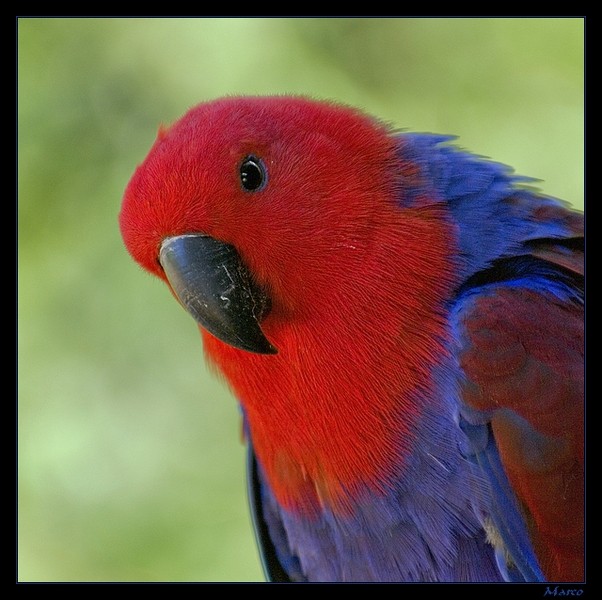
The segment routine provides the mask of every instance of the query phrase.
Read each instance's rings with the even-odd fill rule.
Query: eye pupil
[[[264,186],[266,179],[266,173],[265,168],[261,160],[253,156],[250,156],[244,159],[240,167],[240,179],[243,189],[251,192],[260,190]]]

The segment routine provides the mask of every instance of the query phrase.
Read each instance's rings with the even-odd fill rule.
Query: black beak
[[[276,354],[277,350],[264,335],[259,324],[260,319],[266,314],[269,302],[267,295],[254,284],[236,249],[232,246],[205,235],[197,234],[188,234],[165,238],[160,248],[159,261],[175,294],[180,302],[198,323],[218,339],[236,348],[260,354]]]

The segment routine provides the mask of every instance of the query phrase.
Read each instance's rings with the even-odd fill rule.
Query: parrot
[[[126,185],[118,218],[124,246],[141,268],[163,281],[200,330],[205,359],[223,379],[240,407],[247,460],[247,491],[253,527],[265,578],[270,582],[583,582],[584,576],[584,214],[563,201],[541,193],[529,177],[519,176],[509,167],[459,147],[456,136],[408,131],[340,101],[285,95],[230,95],[201,102],[170,125],[160,125],[155,142]]]

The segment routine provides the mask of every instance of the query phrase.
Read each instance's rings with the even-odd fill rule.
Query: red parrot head
[[[381,490],[408,453],[419,409],[418,390],[429,389],[431,357],[443,355],[443,304],[454,284],[455,234],[447,210],[414,162],[404,158],[405,141],[383,123],[345,105],[288,97],[232,97],[198,105],[170,127],[163,130],[126,189],[119,222],[127,249],[142,267],[166,281],[174,294],[202,328],[206,356],[220,370],[243,405],[254,449],[280,502],[287,506],[346,505],[347,492],[370,480]],[[367,450],[355,441],[359,439],[379,440]],[[411,188],[421,191],[405,202]]]
[[[370,248],[373,238],[370,231],[388,210],[393,211],[398,175],[395,143],[385,124],[348,107],[301,98],[257,97],[231,97],[196,106],[169,128],[162,128],[148,156],[136,171],[127,188],[119,219],[124,242],[134,259],[152,273],[168,281],[176,296],[201,325],[223,341],[240,348],[266,354],[276,351],[263,335],[258,324],[270,310],[299,314],[318,308],[320,297],[328,303],[329,289],[338,289],[338,283]]]
[[[485,531],[514,562],[513,571],[534,579],[543,579],[525,526],[534,531],[533,546],[549,564],[559,556],[574,574],[581,572],[582,512],[579,507],[583,439],[578,437],[583,393],[582,219],[555,201],[528,191],[508,169],[445,144],[447,136],[396,134],[384,124],[350,107],[296,97],[233,97],[198,105],[160,135],[127,186],[120,216],[123,239],[134,260],[164,281],[202,328],[205,354],[223,375],[243,407],[245,430],[256,469],[250,484],[258,489],[276,542],[313,567],[318,581],[357,573],[388,581],[396,574],[411,578],[493,577],[493,550],[484,551]]]

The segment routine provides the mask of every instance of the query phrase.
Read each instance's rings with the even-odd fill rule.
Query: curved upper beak
[[[209,236],[200,234],[187,234],[165,238],[160,247],[159,261],[178,300],[201,326],[223,342],[240,349],[261,354],[276,354],[277,350],[264,335],[259,322],[268,310],[269,302],[267,295],[254,284],[250,274],[234,247]]]

